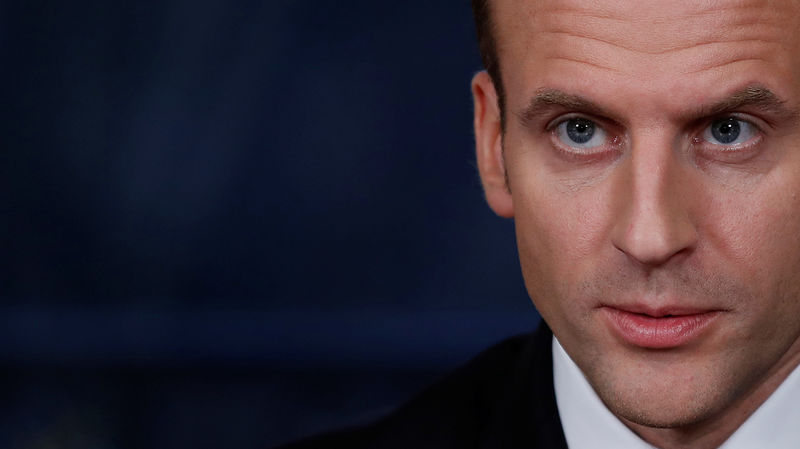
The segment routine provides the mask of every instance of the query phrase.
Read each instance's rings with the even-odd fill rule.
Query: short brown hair
[[[500,66],[497,54],[496,32],[490,9],[490,0],[471,0],[475,23],[480,53],[483,64],[493,82],[498,98],[498,104],[501,114],[501,120],[504,130],[505,110],[505,96],[500,71]]]

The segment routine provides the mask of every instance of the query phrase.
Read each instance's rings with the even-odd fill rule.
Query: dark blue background
[[[127,448],[265,447],[313,432],[378,416],[484,347],[504,337],[533,328],[538,318],[524,291],[514,247],[513,223],[494,217],[484,203],[474,164],[469,80],[480,65],[468,1],[389,2],[324,0],[109,2],[6,1],[0,8],[2,104],[0,126],[0,233],[0,447]]]

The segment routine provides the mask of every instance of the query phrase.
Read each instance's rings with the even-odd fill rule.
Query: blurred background
[[[524,290],[514,245],[513,222],[495,217],[484,203],[474,163],[469,80],[480,66],[469,1],[396,2],[312,0],[178,0],[123,2],[4,1],[0,9],[1,101],[0,144],[0,448],[266,448],[316,432],[376,418],[501,338],[534,329],[539,319]]]

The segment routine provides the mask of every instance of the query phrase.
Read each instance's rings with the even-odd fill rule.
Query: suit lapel
[[[483,449],[568,449],[558,412],[553,384],[552,355],[552,333],[543,320],[537,331],[532,334],[520,355],[513,365],[513,373],[509,376],[511,380],[505,387],[490,418],[490,423],[479,446]]]

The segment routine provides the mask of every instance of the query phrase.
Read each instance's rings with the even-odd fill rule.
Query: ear
[[[502,140],[501,117],[496,90],[490,77],[486,71],[481,71],[474,76],[471,83],[474,105],[474,125],[477,163],[486,199],[491,209],[501,217],[510,218],[514,216],[512,197],[506,182],[506,173],[503,155]]]

